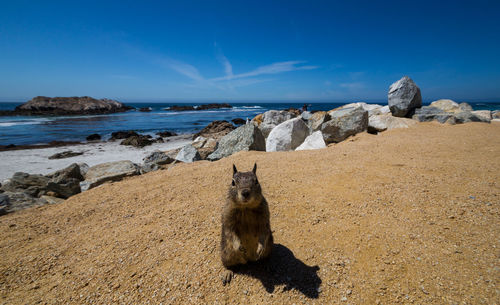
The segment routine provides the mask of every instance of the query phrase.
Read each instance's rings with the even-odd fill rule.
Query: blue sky
[[[500,98],[500,1],[400,1],[379,3],[375,1],[115,1],[1,1],[0,10],[0,98],[29,98],[37,95],[56,96],[78,96],[83,95],[124,99],[289,100],[366,100],[385,99],[389,85],[404,75],[409,75],[420,86],[424,99],[450,98],[458,100]]]

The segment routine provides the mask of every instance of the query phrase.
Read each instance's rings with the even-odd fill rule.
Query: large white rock
[[[314,132],[306,138],[302,144],[295,149],[297,150],[309,150],[325,148],[326,144],[323,138],[323,136],[322,132],[318,130],[318,131]]]
[[[395,117],[390,114],[381,114],[379,115],[373,115],[369,117],[368,127],[368,131],[372,133],[399,128],[407,128],[413,125],[417,124],[417,121],[411,119],[405,118]]]
[[[293,150],[303,143],[303,142],[309,133],[309,129],[305,123],[299,118],[295,118],[284,122],[276,126],[271,132],[268,137],[266,141],[266,151],[286,151]]]

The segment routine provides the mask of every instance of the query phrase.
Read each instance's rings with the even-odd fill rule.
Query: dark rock
[[[355,108],[344,108],[337,110],[333,110],[327,113],[330,115],[331,119],[321,125],[321,129],[325,142],[329,144],[334,142],[337,143],[343,141],[348,137],[367,130],[368,124],[368,112],[361,107],[357,107]]]
[[[39,206],[47,204],[47,201],[42,198],[33,197],[28,194],[24,192],[4,192],[9,198],[9,205],[4,209],[8,213],[13,212],[32,207]]]
[[[195,110],[194,106],[184,106],[174,105],[164,110],[175,111],[186,111]]]
[[[218,144],[216,151],[209,155],[206,159],[213,161],[229,156],[239,151],[248,151],[250,150],[265,151],[266,147],[265,139],[262,133],[258,127],[253,124],[246,124],[239,127],[223,137]]]
[[[473,122],[485,122],[489,124],[490,120],[482,116],[478,115],[475,113],[469,111],[466,111],[455,114],[455,119],[458,124],[462,123]]]
[[[9,180],[8,182],[2,185],[1,189],[5,192],[23,192],[33,197],[38,197],[45,192],[50,179],[44,176],[40,175],[33,175],[26,173],[20,172],[16,172]]]
[[[138,111],[143,112],[151,112],[152,110],[152,108],[150,107],[143,107],[138,109],[140,110]]]
[[[52,182],[59,183],[64,183],[70,179],[76,179],[79,181],[83,181],[84,179],[80,169],[80,165],[74,163],[69,166],[61,170],[59,170],[46,176],[46,177],[51,179]]]
[[[423,107],[415,109],[415,112],[412,118],[420,122],[427,122],[436,120],[441,123],[448,122],[452,124],[455,123],[455,115],[450,112],[446,112],[441,109],[435,107],[429,106],[423,106]]]
[[[120,143],[120,145],[128,145],[136,147],[141,148],[145,146],[151,145],[154,141],[153,141],[146,136],[140,135],[138,136],[134,136],[127,138]]]
[[[204,128],[199,132],[194,135],[193,136],[193,140],[200,136],[202,136],[206,138],[212,138],[219,139],[226,135],[235,129],[236,127],[230,123],[224,120],[222,121],[218,121],[218,120],[210,123]]]
[[[157,150],[151,153],[144,158],[143,159],[144,163],[152,163],[160,165],[173,163],[172,162],[176,159],[171,157],[165,153]]]
[[[80,184],[80,180],[78,179],[72,178],[68,178],[63,181],[61,181],[58,183],[53,182],[49,182],[47,186],[47,191],[50,191],[55,193],[55,197],[58,197],[66,199],[72,196],[81,192]]]
[[[82,152],[64,151],[65,152],[57,153],[48,157],[48,159],[59,159],[68,158],[80,155],[81,155],[85,154]]]
[[[388,96],[388,104],[393,116],[400,117],[410,116],[414,109],[422,106],[422,100],[421,93],[419,88],[414,82],[414,81],[407,76],[405,76],[399,80],[391,85],[389,89]]]
[[[233,107],[229,104],[225,103],[216,104],[218,103],[214,103],[210,104],[206,104],[200,105],[195,107],[196,110],[205,110],[214,109],[227,108],[231,108]]]
[[[169,137],[176,136],[178,135],[174,132],[168,131],[161,131],[163,132],[159,132],[155,134],[161,137]]]
[[[98,134],[92,134],[86,137],[87,142],[88,141],[94,141],[101,140],[101,136]]]
[[[7,214],[7,209],[10,204],[10,202],[9,197],[5,194],[0,194],[0,216]]]
[[[246,121],[244,119],[240,118],[236,118],[231,120],[235,125],[242,125],[246,123]]]
[[[152,163],[145,163],[141,166],[140,167],[140,174],[143,174],[158,170],[160,169],[160,166],[158,164]]]
[[[111,140],[126,139],[133,136],[139,136],[139,134],[137,132],[133,131],[116,131],[118,132],[113,132],[110,139]]]
[[[17,107],[12,111],[4,111],[0,113],[0,115],[74,115],[97,114],[104,114],[122,112],[132,109],[134,107],[127,106],[117,101],[106,99],[95,99],[87,96],[81,97],[50,97],[38,96],[23,104]]]
[[[296,117],[301,115],[301,111],[298,109],[291,107],[290,108],[283,110],[291,113]]]
[[[9,205],[9,198],[8,196],[4,194],[0,194],[0,206],[5,206]]]
[[[159,137],[155,139],[154,138],[153,142],[158,143],[164,143],[164,142],[163,138]]]

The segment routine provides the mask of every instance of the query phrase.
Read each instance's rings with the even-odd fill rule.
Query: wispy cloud
[[[261,66],[249,72],[232,75],[227,75],[223,77],[212,78],[211,81],[224,81],[258,76],[263,75],[276,74],[293,71],[304,70],[310,70],[319,68],[316,66],[302,65],[306,61],[287,61],[283,62],[278,62],[267,65]]]
[[[158,59],[159,63],[166,67],[171,69],[193,80],[198,81],[203,81],[204,79],[203,77],[196,67],[186,63],[166,57],[161,57],[163,58]]]
[[[274,80],[270,78],[264,78],[261,76],[279,74],[292,71],[309,70],[317,69],[319,66],[306,65],[307,62],[298,60],[277,62],[266,65],[260,66],[253,70],[244,73],[234,74],[232,64],[224,54],[219,46],[215,42],[216,52],[216,58],[221,64],[224,70],[224,76],[209,78],[205,78],[199,70],[195,66],[183,61],[178,60],[165,55],[151,54],[143,51],[137,48],[128,47],[135,53],[147,58],[158,65],[167,69],[172,70],[188,78],[194,82],[187,84],[183,84],[188,87],[197,88],[205,88],[214,87],[223,90],[234,90],[234,88],[251,85]]]
[[[225,56],[221,54],[219,58],[219,59],[223,65],[224,66],[224,70],[227,77],[231,77],[233,76],[233,72],[231,63],[229,61]]]

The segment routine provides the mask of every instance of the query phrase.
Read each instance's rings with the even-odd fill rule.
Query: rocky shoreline
[[[202,160],[216,161],[240,151],[264,151],[268,152],[319,149],[345,140],[350,137],[362,132],[374,134],[397,128],[408,128],[420,122],[436,121],[444,124],[460,124],[470,122],[488,122],[500,120],[500,111],[475,111],[466,103],[458,104],[451,100],[439,100],[423,107],[420,89],[411,79],[405,76],[390,86],[387,106],[373,104],[357,103],[348,104],[329,111],[301,112],[295,109],[279,110],[270,110],[255,117],[238,128],[227,121],[215,121],[193,136],[189,144],[167,151],[155,150],[144,157],[141,165],[128,160],[108,162],[90,166],[84,163],[75,163],[63,169],[47,175],[39,175],[17,172],[0,187],[1,197],[1,213],[6,213],[33,206],[59,202],[71,196],[111,181],[116,181],[128,177],[168,168],[180,162],[189,163]],[[152,136],[141,135],[133,131],[121,131],[112,133],[110,141],[121,140],[120,145],[129,145],[140,148],[164,141],[162,136],[174,136],[171,132],[158,133],[159,137],[153,140]],[[71,151],[67,151],[67,156],[72,157]],[[95,139],[99,135],[92,135]]]

